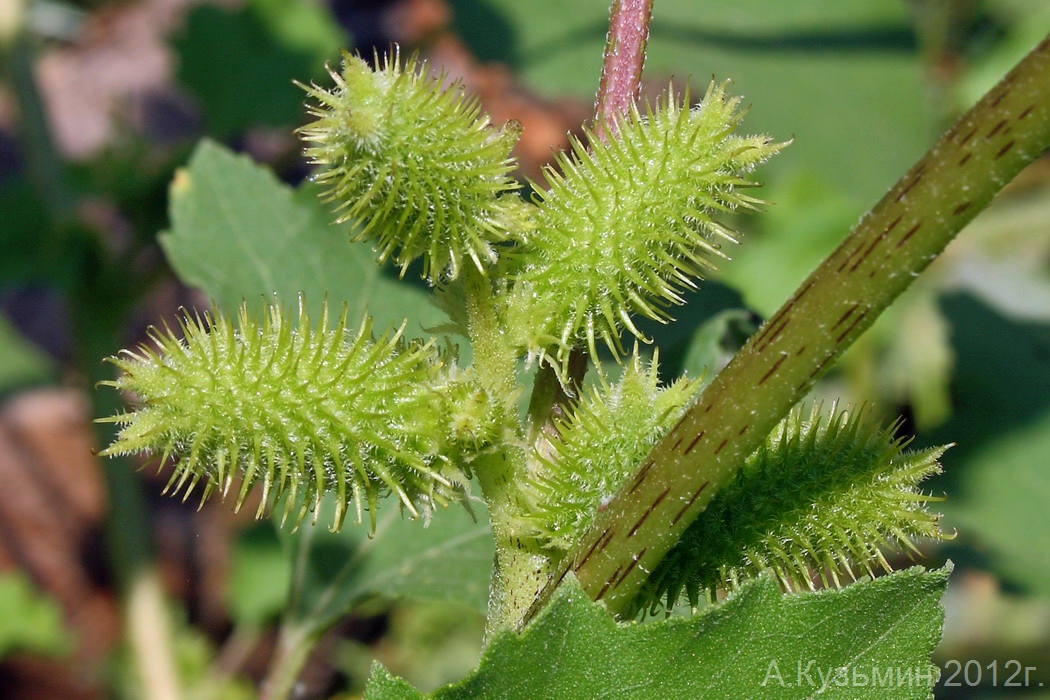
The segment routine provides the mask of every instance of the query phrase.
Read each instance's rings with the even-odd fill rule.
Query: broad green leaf
[[[210,141],[201,142],[186,168],[178,173],[171,188],[171,230],[161,235],[161,244],[181,280],[202,290],[228,312],[246,299],[250,304],[274,294],[284,304],[294,306],[298,294],[302,292],[315,315],[325,297],[334,311],[344,302],[348,303],[350,324],[358,322],[366,312],[375,317],[377,331],[409,319],[408,335],[419,335],[421,328],[439,325],[444,318],[422,290],[397,279],[374,263],[374,253],[365,245],[351,243],[346,228],[328,224],[333,217],[316,200],[316,191],[308,185],[297,191],[279,182],[270,171]]]
[[[330,532],[322,525],[312,526],[305,522],[296,533],[265,526],[253,529],[238,544],[230,591],[231,611],[237,621],[258,623],[275,618],[290,604],[293,616],[308,627],[323,628],[369,598],[395,599],[402,598],[460,604],[483,613],[486,609],[494,550],[486,513],[480,503],[472,504],[477,521],[463,508],[457,505],[437,511],[429,524],[406,519],[392,502],[387,501],[378,515],[375,536],[369,539],[367,528],[347,523],[339,534]],[[289,577],[296,575],[296,567],[300,573],[296,585],[297,600],[288,602]],[[327,522],[324,513],[317,522]]]
[[[932,486],[950,496],[941,506],[947,527],[959,530],[958,545],[967,545],[982,553],[994,570],[1005,578],[1045,597],[1050,595],[1050,559],[1042,554],[1050,550],[1050,524],[1046,516],[1046,505],[1050,500],[1050,478],[1045,467],[1050,461],[1050,356],[1050,323],[1012,321],[967,294],[947,297],[942,306],[949,321],[956,362],[953,386],[954,418],[925,440],[956,440],[957,446],[944,457],[945,474]]]
[[[5,574],[0,579],[0,660],[15,652],[29,652],[48,655],[66,654],[71,648],[72,640],[63,622],[62,613],[55,601],[35,590],[27,576],[19,572]]]
[[[251,126],[292,127],[302,122],[304,115],[302,91],[293,84],[293,80],[307,81],[318,76],[325,60],[334,59],[347,40],[332,19],[315,3],[298,0],[277,3],[272,0],[254,0],[246,8],[233,12],[210,6],[198,6],[189,13],[184,31],[173,41],[178,57],[178,79],[198,100],[211,134],[225,136]]]
[[[782,595],[772,581],[764,577],[721,604],[691,618],[672,618],[646,624],[617,625],[601,605],[591,602],[574,583],[561,586],[547,609],[520,635],[508,631],[491,641],[477,670],[458,684],[439,690],[429,697],[451,700],[462,698],[668,698],[924,698],[928,697],[939,673],[929,660],[939,638],[943,614],[939,600],[946,586],[949,568],[929,572],[917,567],[875,580],[854,584],[842,590],[798,595]],[[378,668],[372,672],[379,689],[369,698],[410,697],[407,690]]]

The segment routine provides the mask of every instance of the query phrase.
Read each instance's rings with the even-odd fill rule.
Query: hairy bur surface
[[[285,519],[291,514],[296,525],[328,494],[335,495],[336,507],[332,528],[340,527],[349,507],[359,523],[366,506],[374,529],[375,507],[380,496],[393,492],[411,517],[428,516],[435,506],[463,498],[465,477],[445,456],[451,431],[438,387],[443,381],[443,364],[433,345],[404,341],[399,330],[373,339],[370,318],[355,332],[346,326],[345,310],[332,330],[328,330],[327,309],[315,328],[302,305],[294,322],[275,307],[270,307],[260,325],[242,305],[235,324],[221,315],[187,318],[181,321],[182,339],[168,328],[151,330],[156,349],[144,346],[109,360],[123,371],[117,380],[102,383],[135,395],[141,405],[134,411],[103,419],[121,426],[116,440],[102,455],[152,453],[175,465],[169,486],[188,494],[203,480],[203,499],[218,489],[225,495],[238,476],[242,481],[235,500],[239,509],[253,485],[262,484],[262,508],[283,499]]]
[[[531,510],[526,527],[548,545],[558,550],[568,549],[590,525],[602,501],[616,491],[662,434],[675,422],[699,390],[699,381],[683,379],[667,387],[660,387],[656,360],[647,366],[636,354],[627,362],[622,380],[614,384],[605,382],[584,394],[566,419],[556,424],[558,434],[552,441],[549,455],[536,457],[544,467],[524,488]]]
[[[769,569],[785,589],[812,589],[814,571],[824,585],[841,586],[842,575],[853,581],[857,570],[870,575],[876,569],[891,570],[882,548],[915,552],[914,540],[943,538],[938,515],[928,512],[927,503],[936,499],[919,491],[919,483],[941,470],[938,460],[947,447],[908,452],[907,440],[895,437],[895,425],[884,429],[863,409],[853,411],[815,407],[795,409],[746,461],[735,478],[713,500],[647,580],[628,615],[673,606],[684,593],[695,607],[702,595],[713,601],[719,590],[733,590]],[[568,551],[591,526],[606,499],[629,479],[650,449],[680,416],[698,391],[698,382],[682,380],[664,389],[658,386],[655,366],[646,367],[634,356],[619,383],[605,384],[583,396],[567,419],[560,423],[542,474],[527,489],[534,512],[526,526],[554,552]]]
[[[443,86],[441,80],[427,75],[426,66],[411,59],[402,67],[396,54],[374,70],[362,59],[345,53],[341,72],[330,70],[334,88],[303,87],[313,101],[309,111],[316,120],[301,129],[308,159],[319,168],[314,180],[326,189],[326,199],[335,203],[340,222],[359,224],[357,239],[375,241],[380,261],[391,259],[404,271],[411,262],[422,257],[425,277],[432,284],[457,277],[465,263],[484,272],[497,261],[496,246],[531,227],[530,208],[518,195],[519,184],[510,175],[516,164],[509,154],[521,134],[517,122],[494,128],[474,98],[465,97],[461,88]]]
[[[883,428],[863,409],[854,410],[796,407],[745,462],[732,481],[721,490],[660,563],[644,585],[635,605],[637,611],[662,599],[670,608],[684,592],[695,608],[702,594],[714,601],[718,590],[733,590],[769,569],[785,589],[814,589],[814,574],[824,586],[841,586],[841,573],[853,581],[857,569],[868,575],[892,569],[881,549],[917,552],[914,540],[945,538],[939,526],[940,516],[928,511],[927,502],[941,500],[920,491],[919,484],[942,469],[938,461],[948,446],[912,451],[905,449],[909,440],[895,436],[896,424]]]
[[[520,263],[513,272],[515,291],[507,306],[512,328],[523,329],[522,344],[532,356],[564,363],[573,347],[586,346],[595,359],[599,340],[618,356],[625,354],[619,336],[624,328],[640,340],[647,340],[631,319],[634,314],[664,322],[670,319],[667,307],[682,303],[681,292],[696,287],[696,281],[724,255],[722,246],[736,241],[734,233],[711,218],[715,214],[761,203],[739,190],[754,185],[743,176],[785,146],[764,136],[738,136],[733,134],[742,116],[737,108],[740,99],[727,97],[723,86],[712,84],[701,103],[695,107],[669,93],[663,101],[643,116],[636,108],[618,123],[618,137],[602,143],[591,135],[589,148],[575,140],[572,153],[559,155],[557,167],[545,171],[549,188],[539,194],[536,234],[529,236],[516,258]]]

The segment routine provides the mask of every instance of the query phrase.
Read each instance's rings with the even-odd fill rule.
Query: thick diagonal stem
[[[533,615],[571,570],[591,597],[604,600],[613,612],[627,608],[644,579],[739,466],[839,356],[946,246],[1015,174],[1050,147],[1050,40],[1049,36],[962,118],[888,193],[701,394],[697,403],[656,447],[598,517],[595,525],[556,571],[530,611]]]

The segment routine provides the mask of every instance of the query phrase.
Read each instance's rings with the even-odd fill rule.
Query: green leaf
[[[274,294],[286,304],[293,304],[297,294],[304,293],[312,315],[318,318],[322,301],[327,296],[330,308],[337,310],[342,302],[349,303],[349,319],[358,320],[367,312],[375,318],[377,331],[411,318],[408,335],[420,328],[439,325],[445,319],[421,289],[398,281],[374,263],[374,256],[367,246],[350,243],[346,232],[329,224],[331,217],[316,200],[316,190],[307,185],[297,192],[278,182],[270,171],[210,141],[201,142],[186,168],[176,176],[171,189],[171,230],[161,235],[161,244],[181,280],[199,288],[232,315],[243,299],[251,301]]]
[[[429,697],[445,700],[498,697],[505,700],[517,698],[779,698],[928,698],[939,671],[929,661],[939,637],[943,613],[939,600],[945,588],[950,568],[928,572],[918,567],[840,590],[801,595],[781,595],[773,582],[763,577],[720,605],[692,618],[672,618],[646,624],[616,624],[601,605],[591,602],[574,582],[561,586],[547,609],[521,635],[506,631],[490,643],[477,670],[460,683],[441,689]],[[381,690],[367,698],[410,697],[407,690],[377,669],[372,672]]]
[[[211,133],[225,136],[249,126],[295,126],[303,121],[302,92],[291,82],[318,76],[326,59],[335,57],[339,48],[348,42],[335,23],[316,3],[297,1],[254,0],[247,8],[236,13],[209,6],[196,7],[188,16],[185,29],[173,42],[178,55],[178,79],[198,99]]]
[[[389,599],[406,598],[464,604],[483,613],[486,609],[494,553],[491,532],[482,504],[474,504],[477,523],[464,508],[457,506],[437,511],[428,526],[409,520],[393,508],[385,508],[378,515],[375,536],[370,538],[362,528],[348,528],[339,533],[332,533],[322,528],[305,526],[295,534],[279,533],[279,537],[300,539],[291,549],[306,550],[307,562],[303,574],[301,599],[298,604],[297,615],[321,625],[326,625],[367,599],[378,597]]]
[[[423,696],[405,681],[392,675],[380,662],[374,662],[372,668],[364,695],[365,700],[419,700]]]
[[[26,575],[18,572],[3,575],[0,579],[0,660],[15,652],[29,652],[48,655],[61,655],[69,651],[72,641],[64,625],[61,611],[55,601],[36,591]]]

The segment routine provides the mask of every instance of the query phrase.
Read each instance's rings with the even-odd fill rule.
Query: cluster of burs
[[[700,383],[689,378],[661,387],[656,366],[624,347],[648,341],[636,320],[664,321],[738,236],[712,217],[760,202],[747,194],[749,171],[785,146],[766,137],[737,135],[738,100],[713,83],[697,105],[670,92],[654,106],[624,114],[604,141],[589,132],[545,170],[545,183],[529,183],[531,201],[523,196],[511,152],[521,133],[519,124],[493,125],[476,101],[419,62],[391,57],[372,65],[347,54],[330,87],[306,86],[313,120],[299,132],[341,231],[374,245],[379,261],[420,270],[450,318],[444,330],[468,338],[474,360],[463,368],[446,341],[406,339],[404,326],[375,334],[370,322],[334,314],[317,320],[273,306],[257,314],[244,307],[236,319],[206,314],[182,320],[180,332],[154,331],[154,344],[113,358],[123,374],[110,384],[139,398],[136,410],[110,418],[122,428],[108,454],[150,452],[175,463],[173,486],[187,491],[200,484],[205,496],[238,483],[237,506],[255,485],[264,489],[263,505],[280,504],[293,524],[318,511],[321,499],[334,495],[336,528],[349,513],[374,520],[379,499],[394,494],[408,516],[429,518],[436,506],[470,499],[468,483],[484,456],[499,452],[530,466],[517,488],[520,531],[555,552],[571,548],[598,509],[695,398]],[[710,590],[771,566],[785,584],[808,580],[808,566],[831,571],[881,558],[873,543],[937,534],[936,517],[925,513],[915,484],[937,469],[938,450],[912,454],[860,412],[814,410],[794,412],[739,474],[672,554],[650,584],[667,596]],[[597,367],[595,380],[538,450],[519,405],[521,366],[549,368],[565,382],[572,358],[584,356]],[[870,513],[840,506],[847,501],[872,504]],[[601,357],[619,378],[608,380]]]

